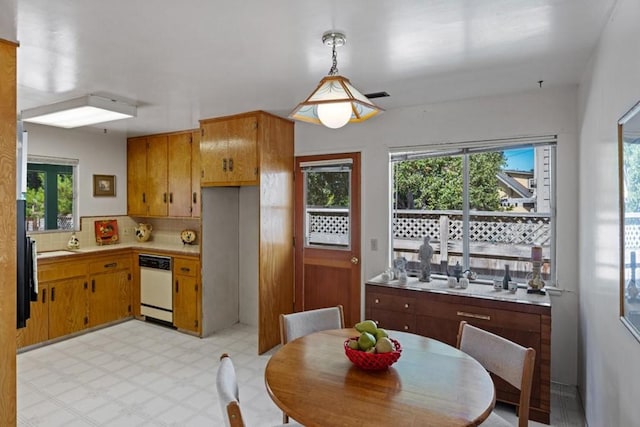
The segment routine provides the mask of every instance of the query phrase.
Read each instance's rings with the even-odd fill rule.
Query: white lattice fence
[[[485,215],[473,215],[473,219],[470,223],[470,240],[474,242],[503,243],[509,244],[540,245],[548,245],[551,237],[550,216],[513,213],[489,213]],[[394,218],[394,237],[402,239],[416,239],[420,240],[427,235],[436,240],[441,240],[441,224],[445,223],[448,231],[447,241],[461,241],[463,237],[463,225],[460,213],[453,211],[421,211],[403,210],[397,212]]]
[[[316,209],[308,209],[306,226],[307,228],[306,236],[308,244],[318,244],[347,245],[349,241],[350,218],[348,209],[325,209],[320,208]]]

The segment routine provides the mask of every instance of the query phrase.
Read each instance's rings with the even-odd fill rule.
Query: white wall
[[[569,384],[576,384],[577,336],[577,202],[578,174],[576,157],[577,143],[577,86],[535,90],[513,95],[480,98],[392,110],[364,123],[350,125],[338,130],[330,130],[323,127],[301,123],[296,124],[296,156],[332,152],[362,151],[362,267],[365,280],[383,271],[388,264],[389,228],[389,209],[388,205],[389,185],[388,166],[388,149],[392,147],[529,135],[558,134],[558,249],[558,265],[559,285],[568,291],[559,296],[553,297],[552,322],[552,380]],[[379,241],[379,251],[370,251],[370,241],[373,237]]]
[[[0,10],[3,10],[0,14],[0,39],[16,42],[17,40],[17,0],[2,0],[0,3]]]
[[[25,123],[24,127],[28,134],[28,147],[27,151],[29,155],[45,156],[78,159],[79,188],[78,207],[80,216],[126,215],[127,209],[127,157],[126,138],[123,134],[111,133],[104,133],[95,129],[77,129],[69,130],[47,126]],[[116,197],[93,197],[93,174],[116,176]]]
[[[580,219],[579,228],[580,302],[579,384],[589,426],[639,426],[638,403],[640,391],[640,344],[619,320],[619,238],[617,120],[640,99],[640,2],[636,0],[619,0],[601,39],[599,47],[593,57],[591,66],[580,85],[580,99],[581,125],[579,151],[580,171]]]

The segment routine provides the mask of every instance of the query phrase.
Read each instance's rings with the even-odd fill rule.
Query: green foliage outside
[[[349,204],[350,173],[346,172],[306,172],[307,196],[307,206],[319,207],[348,208]]]
[[[462,157],[457,155],[450,157],[438,157],[415,160],[408,160],[397,163],[394,168],[394,179],[397,195],[397,209],[442,210],[462,210],[462,190],[463,186]],[[497,173],[506,165],[506,160],[502,152],[490,152],[471,155],[470,160],[469,174],[470,205],[472,209],[484,211],[502,211],[498,189]]]
[[[46,216],[46,202],[45,198],[46,182],[46,173],[41,171],[32,171],[28,171],[27,178],[26,207],[26,215],[28,219],[34,221],[33,226],[37,229],[41,221]],[[52,214],[57,216],[71,215],[73,206],[73,178],[72,174],[60,173],[56,173],[57,203],[57,212]]]

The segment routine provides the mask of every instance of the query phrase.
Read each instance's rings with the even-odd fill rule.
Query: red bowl
[[[353,364],[362,369],[372,371],[388,369],[390,366],[398,360],[401,354],[402,350],[400,343],[396,340],[390,338],[396,350],[386,353],[368,353],[364,351],[356,350],[352,349],[348,346],[348,342],[353,339],[358,339],[356,337],[345,340],[344,345],[345,353],[347,357]]]

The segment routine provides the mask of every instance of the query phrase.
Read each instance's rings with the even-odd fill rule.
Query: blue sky
[[[534,166],[534,148],[520,148],[518,149],[505,150],[504,154],[507,160],[507,165],[504,169],[510,170],[529,171],[533,170]]]

